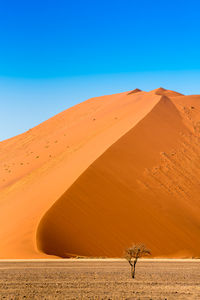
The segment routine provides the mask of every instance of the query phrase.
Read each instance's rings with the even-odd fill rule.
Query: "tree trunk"
[[[134,266],[132,264],[131,269],[131,276],[134,280],[135,273]]]
[[[133,264],[131,264],[131,275],[134,280],[135,277],[135,271],[137,260],[136,258]]]

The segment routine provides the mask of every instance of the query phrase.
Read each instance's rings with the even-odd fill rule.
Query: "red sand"
[[[200,257],[200,203],[199,199],[200,151],[199,147],[200,129],[200,96],[184,96],[178,93],[160,88],[149,93],[138,90],[90,99],[63,112],[25,133],[0,143],[0,158],[1,163],[0,176],[0,258],[36,258],[45,257],[45,253],[64,257],[73,255],[119,257],[123,255],[123,250],[133,242],[143,242],[151,249],[153,257]]]

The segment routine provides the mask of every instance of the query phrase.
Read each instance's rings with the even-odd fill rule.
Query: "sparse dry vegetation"
[[[151,254],[150,250],[146,248],[147,247],[143,244],[136,244],[131,247],[126,249],[125,252],[125,257],[130,265],[131,267],[131,275],[134,280],[135,277],[135,272],[136,264],[139,258],[146,256]]]

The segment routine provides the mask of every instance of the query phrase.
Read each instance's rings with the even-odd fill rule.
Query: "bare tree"
[[[135,277],[135,271],[137,260],[140,258],[151,254],[151,251],[149,249],[148,250],[144,244],[135,244],[131,247],[126,249],[125,252],[125,257],[130,265],[131,267],[131,275],[134,280]]]

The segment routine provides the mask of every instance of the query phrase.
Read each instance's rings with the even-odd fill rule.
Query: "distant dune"
[[[200,257],[200,141],[200,95],[185,96],[176,92],[160,88],[146,93],[138,89],[123,93],[90,99],[63,112],[22,134],[0,143],[0,258],[46,258],[56,256],[64,257],[79,256],[102,257],[122,257],[124,249],[134,242],[143,242],[151,249],[153,257],[179,258]]]

